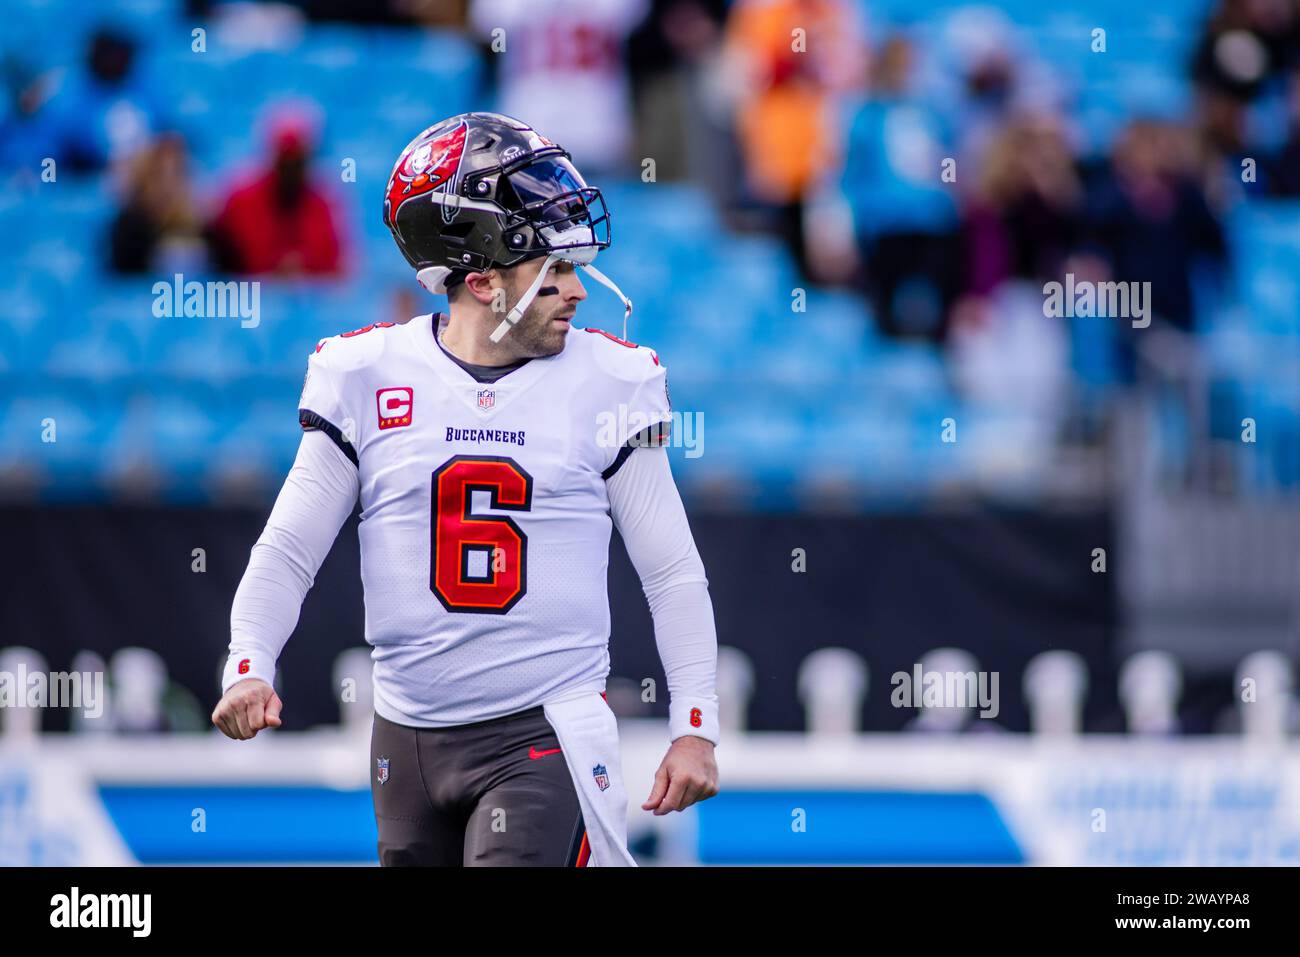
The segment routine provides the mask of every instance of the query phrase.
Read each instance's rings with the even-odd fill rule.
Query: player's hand
[[[232,685],[217,705],[211,717],[213,724],[229,737],[238,740],[252,739],[263,728],[277,728],[281,726],[282,702],[271,686],[261,679],[249,678]]]
[[[650,796],[642,806],[643,810],[652,810],[657,817],[673,811],[681,811],[693,804],[718,794],[718,774],[712,741],[688,735],[675,739],[657,771]]]

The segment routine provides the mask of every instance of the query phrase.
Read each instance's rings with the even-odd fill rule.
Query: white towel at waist
[[[545,716],[555,730],[570,773],[577,789],[591,853],[590,867],[637,866],[627,847],[627,794],[622,777],[617,721],[613,713],[599,692],[585,691],[565,695],[544,703]]]

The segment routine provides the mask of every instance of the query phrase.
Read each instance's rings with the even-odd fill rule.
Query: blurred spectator
[[[126,199],[113,221],[110,232],[110,253],[112,269],[120,273],[138,273],[160,268],[158,261],[176,251],[182,256],[203,255],[202,222],[192,196],[186,149],[182,138],[173,134],[164,136],[135,154],[128,165]]]
[[[71,73],[55,92],[47,107],[55,160],[73,171],[90,172],[102,170],[111,163],[126,159],[137,149],[145,145],[163,125],[163,112],[154,93],[139,79],[134,69],[136,46],[131,37],[106,27],[91,34],[84,69]]]
[[[425,26],[452,29],[464,29],[468,16],[469,0],[371,0],[365,3],[358,3],[354,0],[291,0],[292,4],[301,9],[306,16],[312,20],[370,24],[397,25],[407,23],[417,23]]]
[[[655,158],[657,180],[676,180],[689,176],[703,182],[708,180],[710,160],[716,158],[722,144],[718,142],[728,123],[718,122],[704,88],[707,65],[715,58],[726,16],[726,0],[651,0],[650,13],[629,39],[628,54],[635,106],[633,113],[636,130],[636,156]]]
[[[1300,197],[1300,67],[1290,74],[1288,88],[1288,132],[1284,145],[1265,163],[1266,187],[1271,195],[1283,197]]]
[[[1061,115],[1063,107],[1059,78],[1036,54],[1018,26],[1002,10],[978,5],[955,9],[943,24],[939,41],[925,65],[922,83],[926,99],[939,110],[952,139],[959,167],[967,168],[983,162],[985,152],[1008,123],[1024,113]]]
[[[1027,115],[1009,121],[989,142],[973,186],[963,200],[961,229],[966,293],[954,306],[947,343],[954,378],[966,398],[1005,417],[1002,428],[1019,435],[1015,446],[1025,458],[1014,469],[1029,469],[1035,450],[1051,448],[1063,417],[1068,373],[1068,337],[1065,323],[1044,321],[1042,283],[1061,279],[1064,265],[1079,234],[1084,194],[1074,161],[1056,117]]]
[[[942,338],[947,312],[960,286],[960,266],[954,184],[941,182],[944,137],[936,114],[911,90],[915,51],[903,35],[894,35],[885,42],[874,62],[869,98],[854,115],[849,126],[842,188],[852,210],[855,233],[864,270],[863,278],[882,328],[894,334]]]
[[[1293,0],[1222,0],[1211,14],[1197,45],[1192,70],[1194,79],[1202,89],[1243,102],[1255,98],[1271,78],[1286,71],[1300,56],[1300,20]]]
[[[475,0],[470,16],[476,30],[487,44],[505,45],[500,52],[500,111],[523,120],[568,150],[587,176],[624,167],[632,136],[632,109],[625,49],[627,38],[648,12],[647,0],[522,0]]]
[[[1214,185],[1222,174],[1234,178],[1240,175],[1240,167],[1236,161],[1247,153],[1247,116],[1244,104],[1232,96],[1210,89],[1202,89],[1198,95],[1199,100],[1197,112],[1201,172],[1207,184]]]
[[[1191,330],[1194,316],[1193,271],[1202,260],[1223,261],[1226,249],[1221,227],[1196,179],[1191,140],[1186,130],[1164,121],[1140,120],[1131,123],[1116,143],[1109,176],[1098,186],[1088,204],[1087,247],[1103,256],[1113,280],[1151,283],[1151,308],[1156,318],[1180,330]]]
[[[1249,152],[1247,106],[1278,86],[1277,80],[1296,62],[1300,47],[1300,22],[1293,0],[1221,0],[1207,20],[1193,56],[1191,71],[1196,91],[1205,181],[1218,197],[1239,174],[1239,159]],[[1226,171],[1229,182],[1219,180]]]
[[[39,181],[42,161],[54,153],[49,111],[43,109],[53,91],[52,74],[35,70],[29,63],[16,56],[6,56],[0,66],[0,81],[3,85],[3,94],[0,100],[0,165],[7,185],[13,186],[21,182],[34,183]]]
[[[1116,374],[1121,381],[1140,383],[1166,396],[1163,409],[1175,429],[1196,437],[1208,435],[1207,391],[1201,347],[1195,336],[1194,276],[1203,282],[1215,275],[1205,264],[1221,264],[1227,255],[1223,231],[1197,178],[1192,138],[1184,128],[1163,121],[1137,120],[1126,129],[1115,146],[1111,176],[1103,180],[1090,201],[1085,250],[1100,251],[1106,267],[1099,279],[1150,284],[1147,304],[1149,328],[1134,329],[1130,323],[1120,323],[1115,346]],[[1208,473],[1208,447],[1197,441],[1186,449],[1186,458],[1163,462],[1172,477],[1187,481]]]
[[[776,210],[783,235],[804,275],[809,274],[803,222],[803,200],[833,171],[839,169],[837,95],[860,87],[863,47],[853,7],[841,0],[736,0],[726,28],[723,53],[733,72],[737,99],[737,125],[749,188],[758,201]]]
[[[1059,280],[1064,262],[1079,234],[1084,193],[1073,160],[1057,120],[1044,116],[1020,118],[1008,124],[990,144],[974,188],[964,204],[962,229],[965,253],[967,291],[984,297],[1007,279]]]
[[[214,256],[219,266],[227,271],[246,274],[313,275],[339,274],[343,267],[337,214],[322,187],[310,179],[309,164],[315,145],[314,125],[302,111],[281,108],[269,123],[270,164],[248,181],[236,184],[211,227]]]

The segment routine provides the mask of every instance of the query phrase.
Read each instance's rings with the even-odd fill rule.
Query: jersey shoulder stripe
[[[616,379],[637,383],[653,379],[665,371],[655,350],[647,346],[629,342],[602,330],[587,326],[583,331],[592,335],[582,337],[585,350],[600,370]]]
[[[309,365],[332,370],[342,373],[369,365],[383,355],[386,343],[386,330],[403,328],[394,322],[380,322],[321,339],[309,357]]]
[[[344,453],[354,466],[359,467],[359,459],[355,448],[344,436],[341,430],[323,416],[316,412],[305,408],[299,408],[299,421],[304,431],[313,430],[318,430],[326,434],[337,447]]]

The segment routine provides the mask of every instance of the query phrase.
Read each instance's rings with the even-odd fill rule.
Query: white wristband
[[[719,742],[720,735],[718,702],[714,699],[694,698],[672,698],[669,707],[669,726],[670,740],[674,741],[683,736],[696,736],[710,741],[716,746]]]

